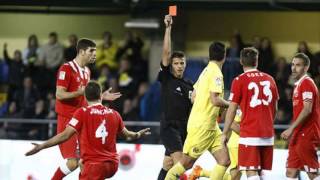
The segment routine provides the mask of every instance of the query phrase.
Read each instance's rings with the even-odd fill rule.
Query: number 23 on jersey
[[[248,86],[248,89],[254,91],[252,97],[251,96],[250,107],[252,107],[253,108],[260,105],[268,105],[272,102],[272,98],[273,98],[272,92],[270,88],[270,81],[261,81],[257,84],[256,82],[250,82]],[[260,93],[264,93],[262,94],[267,98],[263,98],[259,99],[259,97]],[[263,89],[262,92],[260,92],[260,87],[264,88]]]

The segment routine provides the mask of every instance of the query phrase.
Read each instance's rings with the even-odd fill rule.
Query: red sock
[[[62,180],[66,175],[61,171],[60,167],[58,167],[54,175],[51,179],[52,180]]]

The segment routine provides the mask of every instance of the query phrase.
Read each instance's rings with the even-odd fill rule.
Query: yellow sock
[[[231,174],[227,172],[226,172],[223,177],[223,180],[231,180],[232,178],[231,179]]]
[[[217,164],[214,168],[212,172],[211,171],[210,180],[222,180],[227,169],[227,167]]]
[[[177,163],[168,171],[166,176],[165,179],[166,180],[178,180],[180,176],[181,175],[186,171],[185,169],[179,161],[178,163]]]
[[[204,169],[202,169],[200,173],[201,178],[202,177],[205,177],[210,178],[211,171]]]

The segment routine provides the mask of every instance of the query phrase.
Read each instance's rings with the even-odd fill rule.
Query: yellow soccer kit
[[[194,88],[196,95],[192,109],[189,117],[187,131],[188,129],[188,134],[184,145],[183,152],[194,158],[198,158],[205,150],[209,150],[210,152],[214,152],[222,148],[221,142],[220,141],[221,131],[218,126],[217,120],[219,113],[220,107],[214,106],[211,101],[210,92],[219,93],[219,97],[223,98],[224,85],[223,84],[223,76],[221,71],[217,64],[211,61],[210,61],[206,68],[202,72],[199,77],[198,80],[194,86]]]
[[[227,145],[229,153],[231,163],[229,167],[229,169],[232,169],[237,168],[238,162],[238,149],[239,139],[239,135],[233,131],[232,132]],[[242,114],[240,109],[238,109],[236,113],[235,119],[235,122],[240,123],[241,119],[241,114]]]

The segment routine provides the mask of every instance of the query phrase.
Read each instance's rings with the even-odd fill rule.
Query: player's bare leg
[[[287,168],[286,172],[286,176],[289,180],[293,179],[292,180],[298,179],[299,170],[297,169],[291,168]]]
[[[234,180],[240,180],[241,178],[241,172],[236,168],[230,170],[231,179]]]
[[[214,158],[216,159],[217,163],[214,168],[211,172],[210,179],[213,180],[219,179],[223,179],[223,177],[227,169],[230,164],[230,161],[228,151],[226,147],[222,147],[224,148],[218,150],[214,152],[213,153]]]
[[[260,180],[259,172],[255,170],[248,170],[246,171],[247,179],[250,180]]]
[[[307,174],[310,179],[313,180],[320,180],[320,175],[319,174],[315,172],[316,173],[312,173],[308,172]]]
[[[183,155],[184,154],[180,151],[172,153],[170,155],[173,161],[173,164],[177,164],[175,163],[179,162],[180,158],[181,159]]]

